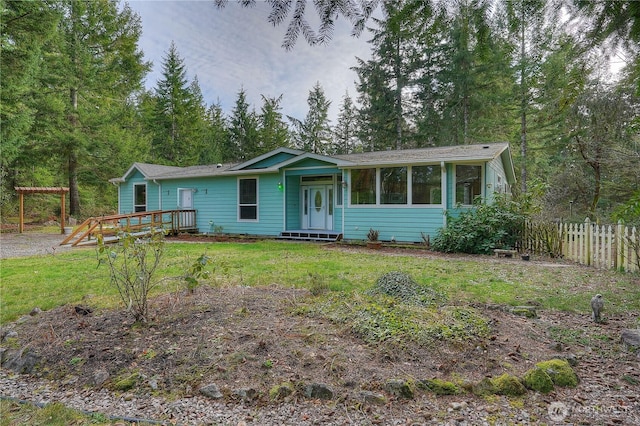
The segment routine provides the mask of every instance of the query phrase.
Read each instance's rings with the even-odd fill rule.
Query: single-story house
[[[485,144],[371,152],[327,156],[286,148],[281,148],[237,164],[221,164],[181,167],[134,163],[122,177],[109,180],[118,186],[118,210],[120,214],[158,210],[195,210],[195,228],[202,233],[211,233],[215,229],[224,233],[313,239],[319,235],[348,240],[364,240],[371,228],[379,231],[381,241],[420,242],[423,235],[435,235],[446,223],[445,211],[453,214],[460,209],[469,208],[477,197],[491,203],[497,193],[509,193],[516,178],[508,142]]]

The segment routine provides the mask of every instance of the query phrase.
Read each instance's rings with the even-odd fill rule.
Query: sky
[[[333,38],[327,45],[309,46],[301,36],[293,49],[288,51],[281,47],[288,20],[276,28],[267,21],[269,5],[259,0],[255,8],[243,8],[231,0],[224,9],[217,9],[212,1],[146,0],[129,0],[129,5],[141,18],[142,34],[139,44],[146,60],[153,63],[152,71],[147,75],[146,87],[153,90],[161,77],[162,63],[173,40],[184,63],[189,81],[197,76],[206,104],[210,105],[219,103],[227,116],[231,113],[241,89],[245,90],[248,102],[258,113],[263,103],[261,95],[274,98],[283,95],[281,113],[303,120],[308,112],[307,98],[315,83],[319,81],[327,99],[332,102],[329,111],[330,123],[335,124],[342,99],[347,91],[355,102],[357,95],[355,88],[356,73],[351,68],[357,64],[356,58],[369,59],[371,50],[366,32],[358,38],[351,37],[351,25],[341,17],[337,22]],[[316,15],[310,3],[306,17],[311,21]]]

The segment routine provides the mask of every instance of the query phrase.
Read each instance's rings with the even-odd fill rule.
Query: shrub
[[[99,263],[106,263],[109,267],[111,283],[116,287],[123,303],[132,314],[136,321],[148,322],[148,298],[150,291],[160,282],[154,280],[154,274],[160,263],[165,250],[165,243],[164,232],[153,232],[145,238],[139,238],[127,233],[121,234],[119,242],[109,250],[102,240],[99,241],[98,251]]]
[[[475,254],[488,254],[495,248],[514,248],[520,239],[526,215],[521,212],[516,204],[503,198],[498,198],[495,203],[490,205],[480,203],[470,209],[462,211],[456,217],[447,212],[447,224],[446,228],[441,228],[432,242],[432,248],[437,251],[453,253],[457,252]]]

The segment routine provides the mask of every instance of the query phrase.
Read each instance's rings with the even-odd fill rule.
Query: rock
[[[390,394],[399,398],[412,399],[414,396],[414,392],[413,388],[407,381],[399,379],[391,379],[386,382],[384,386],[384,390]]]
[[[37,365],[41,358],[40,356],[31,351],[27,348],[20,350],[7,350],[2,353],[1,358],[1,366],[12,371],[23,374],[31,374],[35,366]]]
[[[543,369],[549,376],[555,385],[570,387],[576,387],[578,383],[578,377],[566,360],[562,359],[552,359],[552,360],[540,362],[536,364],[536,367]]]
[[[455,395],[461,393],[460,388],[455,384],[451,382],[442,380],[437,378],[433,379],[422,380],[418,382],[418,386],[423,388],[436,394],[437,395]]]
[[[35,316],[41,313],[42,311],[39,307],[35,307],[30,311],[29,315],[31,316]]]
[[[562,358],[560,359],[565,359],[570,366],[574,367],[578,365],[578,360],[575,354],[569,353],[560,357]]]
[[[259,394],[258,390],[257,390],[253,388],[240,388],[242,389],[237,389],[233,391],[233,394],[243,401],[246,402],[250,402],[258,398]]]
[[[74,308],[76,313],[84,316],[88,315],[93,312],[93,309],[89,307],[83,306],[75,306]]]
[[[223,395],[216,384],[211,383],[200,387],[199,392],[205,396],[206,396],[213,399],[219,399],[223,398]]]
[[[558,342],[554,342],[549,345],[549,347],[550,349],[558,352],[562,352],[563,351],[563,347],[562,343]]]
[[[332,399],[334,395],[333,391],[328,385],[320,383],[313,383],[305,386],[305,396],[308,398],[315,398],[319,399],[328,400]]]
[[[2,336],[0,340],[2,342],[4,342],[8,340],[9,339],[18,337],[18,333],[14,330],[4,330],[4,328],[0,334]]]
[[[378,393],[367,391],[360,391],[357,398],[366,404],[377,405],[382,405],[386,403],[386,399],[384,395]]]
[[[93,384],[96,386],[100,386],[104,383],[110,378],[109,374],[106,370],[102,369],[97,369],[99,370],[94,371],[92,381],[93,379]]]
[[[554,384],[551,378],[547,372],[541,368],[535,367],[526,372],[523,378],[523,383],[526,388],[542,393],[547,393],[551,392],[554,388]]]
[[[472,385],[472,393],[478,396],[482,396],[495,395],[497,392],[497,388],[490,378],[485,377],[481,381],[476,384]]]
[[[293,384],[289,382],[285,382],[272,387],[269,392],[269,396],[271,400],[281,400],[292,394],[295,390]]]
[[[621,334],[621,338],[623,343],[629,348],[640,348],[640,329],[624,329]]]
[[[468,404],[464,401],[460,402],[452,402],[451,404],[451,408],[455,411],[459,411],[464,409],[467,408]]]
[[[509,374],[505,372],[504,374],[491,380],[496,388],[496,393],[500,395],[511,396],[518,396],[522,395],[526,393],[526,389],[517,377]]]

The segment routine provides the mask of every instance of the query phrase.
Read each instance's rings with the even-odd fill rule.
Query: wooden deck
[[[196,221],[196,210],[160,210],[154,211],[96,217],[89,218],[79,226],[66,238],[59,244],[74,246],[92,244],[96,244],[100,237],[106,243],[119,241],[119,234],[125,232],[140,235],[144,235],[154,231],[162,230],[168,233],[176,234],[182,232],[197,232]]]

